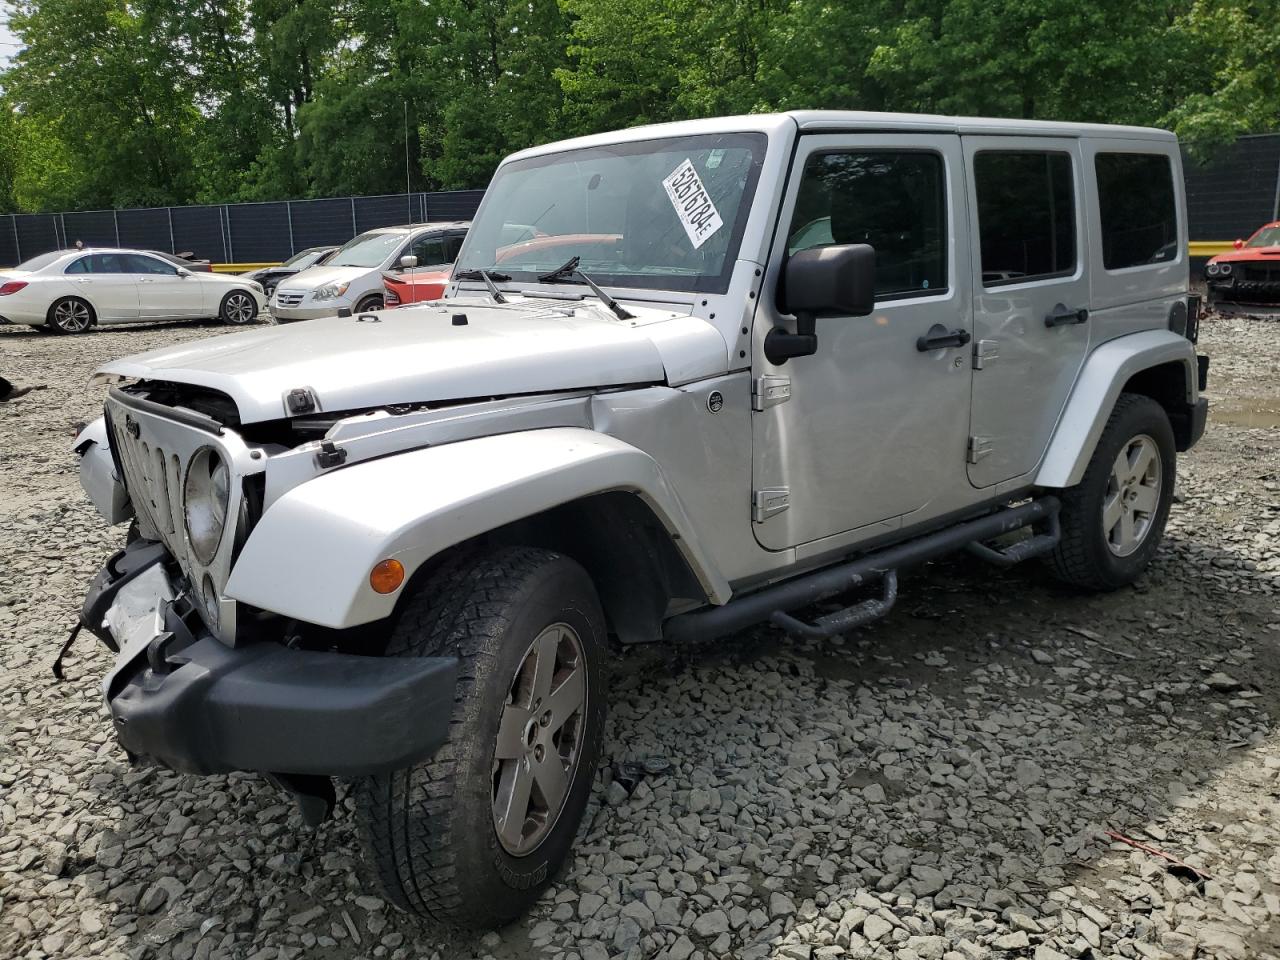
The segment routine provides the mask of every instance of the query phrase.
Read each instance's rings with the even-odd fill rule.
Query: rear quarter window
[[[1104,269],[1116,270],[1176,260],[1178,252],[1177,214],[1171,160],[1162,154],[1099,152],[1094,161],[1098,192]]]

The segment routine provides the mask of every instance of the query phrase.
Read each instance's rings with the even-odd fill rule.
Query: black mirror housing
[[[872,246],[865,244],[847,244],[812,248],[800,251],[790,257],[786,263],[783,293],[785,311],[798,315],[867,316],[875,309],[875,252]]]
[[[873,312],[875,304],[875,250],[866,244],[847,244],[813,248],[797,252],[786,262],[780,308],[796,316],[796,333],[778,327],[770,331],[765,340],[764,353],[771,364],[783,364],[788,358],[815,354],[817,347],[815,321],[818,316],[866,316]]]

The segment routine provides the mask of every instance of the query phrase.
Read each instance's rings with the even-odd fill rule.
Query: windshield
[[[1261,229],[1244,245],[1248,247],[1263,247],[1280,246],[1280,226],[1269,226]]]
[[[483,269],[527,282],[559,267],[572,257],[580,257],[580,269],[602,285],[705,292],[726,291],[768,141],[762,134],[736,133],[670,138],[579,149],[512,162],[500,168],[487,193],[458,258],[458,271]]]
[[[381,266],[388,257],[404,242],[405,236],[399,233],[367,233],[356,237],[340,248],[326,264],[328,266],[364,267],[369,268]]]
[[[324,248],[319,249],[310,249],[300,252],[281,264],[282,267],[297,267],[302,268],[311,265],[322,256],[324,252]]]
[[[36,271],[54,262],[64,255],[65,251],[56,251],[39,255],[19,264],[15,269],[21,271]]]

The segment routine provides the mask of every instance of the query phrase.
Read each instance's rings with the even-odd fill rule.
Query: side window
[[[155,258],[134,254],[122,255],[128,264],[130,272],[155,275],[177,276],[177,268],[171,264],[167,264]]]
[[[64,268],[64,274],[86,274],[91,272],[91,257],[85,256],[73,261]]]
[[[974,164],[983,285],[987,287],[1069,275],[1074,271],[1077,259],[1074,190],[1070,155],[1059,152],[1019,151],[983,151],[976,154]]]
[[[1098,190],[1104,267],[1109,270],[1164,262],[1177,257],[1177,215],[1171,163],[1166,155],[1119,153],[1098,153],[1094,159]]]
[[[444,238],[439,234],[429,234],[416,239],[410,244],[409,254],[417,257],[419,266],[438,265],[449,262],[445,255]]]
[[[465,233],[451,233],[446,236],[445,241],[445,254],[446,260],[442,262],[453,263],[456,259],[466,235]]]
[[[867,243],[876,250],[876,291],[878,299],[944,293],[947,288],[947,236],[945,174],[941,156],[930,151],[870,151],[818,153],[807,160],[787,241],[789,255],[805,249],[836,244]]]
[[[95,274],[118,274],[135,272],[128,264],[124,255],[118,254],[94,254],[87,258],[90,262],[88,272]]]

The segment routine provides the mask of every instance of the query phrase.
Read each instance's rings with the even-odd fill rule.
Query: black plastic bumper
[[[106,695],[117,738],[127,752],[191,774],[248,771],[295,775],[354,776],[405,768],[428,757],[445,741],[454,704],[457,660],[450,657],[401,659],[293,649],[268,640],[231,649],[204,631],[197,617],[179,613],[182,599],[160,610],[167,628],[114,678]],[[82,611],[82,622],[114,648],[115,641],[103,626],[103,618],[121,588],[167,555],[160,544],[137,540],[109,559],[91,586]]]
[[[399,659],[299,650],[266,641],[234,650],[208,635],[176,653],[162,654],[164,673],[154,670],[154,650],[141,657],[132,676],[113,685],[109,706],[119,743],[132,755],[149,758],[177,770],[194,773],[249,771],[337,776],[363,775],[403,768],[429,757],[445,740],[454,703],[457,662],[454,658]]]

